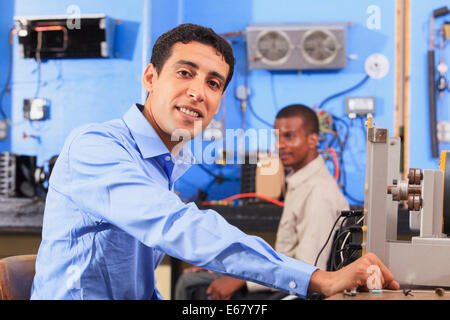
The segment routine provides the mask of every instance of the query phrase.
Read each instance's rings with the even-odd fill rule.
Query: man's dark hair
[[[285,107],[280,110],[276,116],[276,119],[284,118],[299,117],[303,120],[303,127],[307,135],[315,133],[319,135],[319,124],[317,115],[315,111],[308,107],[304,105],[298,104],[293,104]]]
[[[229,70],[223,90],[225,90],[232,77],[234,71],[235,59],[231,45],[223,38],[214,32],[211,28],[207,28],[202,26],[186,23],[188,24],[182,24],[161,35],[157,40],[153,47],[151,61],[158,74],[160,73],[164,64],[168,59],[172,52],[172,48],[175,43],[180,42],[186,44],[195,41],[212,47],[218,51],[224,58],[226,63],[229,65]]]

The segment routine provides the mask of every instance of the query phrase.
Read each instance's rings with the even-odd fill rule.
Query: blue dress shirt
[[[104,123],[90,124],[74,130],[67,139],[55,165],[50,179],[43,224],[42,239],[36,262],[36,273],[32,288],[32,299],[163,299],[157,288],[154,271],[165,254],[216,272],[256,282],[268,286],[306,296],[311,275],[317,268],[275,252],[263,239],[247,235],[225,221],[221,215],[212,210],[199,210],[194,203],[185,204],[172,190],[174,182],[188,169],[193,158],[188,148],[184,148],[179,157],[173,157],[141,112],[142,106],[133,105],[122,119],[116,119]]]

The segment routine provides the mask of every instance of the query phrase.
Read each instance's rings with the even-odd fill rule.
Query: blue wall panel
[[[0,58],[2,62],[0,64],[0,92],[4,89],[7,81],[7,75],[9,67],[9,63],[8,63],[10,54],[9,43],[9,37],[10,27],[13,23],[12,22],[12,17],[14,14],[14,1],[11,0],[8,0],[0,2]],[[7,88],[0,103],[6,116],[10,118],[11,114],[11,92]],[[10,151],[11,145],[11,133],[9,129],[8,136],[6,140],[0,140],[0,152]]]
[[[275,5],[270,0],[254,1],[253,22],[351,22],[352,26],[348,28],[347,41],[347,55],[356,55],[356,59],[349,59],[347,67],[339,71],[294,73],[261,71],[254,71],[251,75],[251,83],[254,93],[253,104],[267,120],[273,121],[276,111],[286,105],[293,103],[302,103],[312,107],[319,104],[327,97],[355,85],[365,77],[364,64],[367,57],[374,53],[381,53],[386,56],[390,63],[391,67],[387,76],[379,80],[370,79],[359,89],[331,101],[322,108],[345,120],[345,96],[374,96],[376,100],[376,111],[374,116],[377,126],[387,128],[392,131],[394,116],[394,83],[395,75],[393,66],[395,62],[395,1],[388,0],[376,2],[380,13],[380,29],[368,29],[367,22],[371,16],[367,11],[368,7],[375,3],[371,1],[355,1],[351,0],[341,1],[323,0],[314,2],[282,0]],[[347,118],[346,120],[351,127],[351,131],[344,156],[346,175],[346,189],[352,198],[363,200],[364,196],[365,161],[365,138],[360,121],[355,119],[353,124]],[[266,101],[275,101],[277,105],[268,103]],[[352,204],[357,202],[349,199]]]
[[[17,153],[38,155],[38,161],[41,165],[52,156],[58,154],[67,135],[73,128],[86,123],[104,121],[121,116],[134,102],[140,102],[141,96],[142,52],[142,30],[140,26],[142,21],[144,0],[129,0],[126,5],[121,1],[90,1],[86,0],[72,1],[51,0],[47,1],[17,0],[14,15],[18,16],[57,15],[74,13],[69,10],[71,5],[77,5],[81,14],[92,14],[103,13],[121,22],[115,26],[116,42],[114,49],[116,57],[111,59],[64,59],[44,61],[41,66],[41,80],[38,86],[38,65],[35,59],[23,59],[19,57],[17,42],[14,52],[13,106],[12,151]],[[24,119],[22,109],[23,99],[37,96],[51,99],[50,119],[39,123],[32,123]],[[31,135],[39,136],[39,139],[30,138]],[[24,132],[29,138],[23,139]]]
[[[387,76],[380,80],[369,80],[359,89],[349,94],[351,96],[374,96],[376,100],[376,111],[375,118],[377,125],[392,130],[394,114],[394,71],[393,67],[395,60],[395,1],[387,0],[375,2],[380,10],[380,29],[374,30],[367,28],[366,24],[371,15],[366,10],[374,1],[343,1],[323,0],[314,2],[291,0],[269,1],[271,0],[239,1],[220,2],[195,0],[184,0],[183,5],[183,22],[192,22],[212,27],[220,33],[243,30],[251,23],[316,22],[351,22],[352,26],[348,29],[347,54],[356,55],[357,59],[349,60],[346,68],[338,71],[306,72],[302,74],[296,72],[256,70],[250,71],[248,77],[248,84],[251,91],[251,102],[258,115],[271,125],[278,110],[286,105],[294,103],[303,103],[313,107],[330,95],[353,86],[365,77],[364,64],[366,58],[373,53],[383,53],[391,63],[391,69]],[[347,119],[348,124],[353,125],[348,142],[349,147],[344,153],[347,186],[347,190],[352,197],[362,201],[364,194],[365,153],[365,138],[361,123],[358,119],[352,123]],[[231,38],[237,62],[234,79],[227,90],[226,99],[227,117],[226,115],[226,128],[238,128],[241,124],[240,102],[235,98],[235,88],[245,83],[245,41]],[[326,104],[324,109],[340,117],[345,118],[345,95]],[[246,128],[269,128],[269,126],[257,120],[250,112],[246,112]],[[235,188],[226,189],[216,186],[217,193],[211,188],[211,197],[217,200],[240,190]],[[195,168],[190,170],[182,181],[188,180],[200,182],[205,185],[205,180],[198,179],[199,169]],[[180,182],[179,186],[186,193],[187,189]],[[231,176],[238,176],[237,172],[231,172]]]
[[[448,0],[421,1],[417,0],[412,0],[411,5],[411,56],[410,95],[410,142],[409,146],[410,150],[409,165],[414,168],[433,169],[435,170],[439,168],[439,159],[432,158],[431,149],[429,119],[427,53],[429,49],[429,20],[434,10],[441,7],[450,5]],[[450,93],[448,90],[444,95],[442,103],[437,102],[437,115],[439,120],[450,120],[449,108],[450,106]],[[434,29],[437,31],[442,25],[443,21],[448,21],[450,17],[448,16],[435,19]],[[450,63],[450,54],[449,45],[447,44],[444,57],[448,66]],[[440,150],[450,150],[450,144],[440,144]],[[435,48],[435,54],[436,64],[439,64],[439,48]],[[439,46],[439,36],[435,31],[435,43]],[[445,76],[449,79],[448,72]]]
[[[249,0],[231,0],[219,2],[215,1],[191,0],[183,0],[180,4],[180,23],[193,23],[213,28],[218,33],[225,33],[244,30],[251,20],[253,5],[253,1]],[[227,178],[233,180],[224,181],[219,184],[214,182],[215,178],[203,170],[196,166],[187,171],[185,175],[178,181],[175,187],[180,192],[180,196],[184,199],[196,199],[199,187],[208,192],[208,199],[218,200],[240,192],[240,184],[235,180],[240,178],[240,166],[236,164],[230,164],[226,166],[220,166],[203,164],[206,168],[216,174],[220,174]],[[215,118],[225,120],[225,125],[227,129],[236,129],[241,127],[242,120],[239,103],[236,99],[234,93],[237,86],[243,84],[244,65],[243,60],[245,56],[245,44],[241,38],[229,38],[230,42],[233,48],[236,60],[236,64],[233,78],[228,87],[225,93],[225,98],[222,102],[220,110]],[[209,142],[203,142],[205,148]]]
[[[37,155],[40,164],[59,152],[66,137],[73,128],[88,122],[109,120],[121,116],[133,102],[142,102],[146,95],[141,86],[142,72],[149,60],[151,47],[159,35],[180,23],[189,22],[211,27],[220,33],[244,30],[251,23],[274,22],[351,22],[347,38],[347,54],[353,56],[343,70],[301,73],[258,70],[249,71],[247,80],[251,93],[251,103],[258,115],[269,123],[273,123],[276,112],[286,104],[303,103],[312,107],[320,103],[326,97],[355,85],[365,76],[364,62],[371,53],[383,53],[392,65],[388,75],[380,80],[370,79],[355,91],[326,103],[324,109],[343,119],[352,126],[347,148],[344,155],[348,192],[354,198],[362,200],[365,168],[365,138],[360,120],[347,120],[345,111],[345,96],[374,96],[376,100],[375,122],[377,126],[388,128],[392,133],[394,119],[395,9],[395,0],[341,0],[320,0],[315,2],[292,0],[240,0],[218,1],[190,0],[131,0],[127,1],[49,0],[45,1],[17,0],[0,3],[0,36],[4,39],[13,16],[67,14],[69,6],[77,5],[82,13],[104,13],[120,21],[116,28],[115,49],[116,57],[112,59],[66,59],[44,61],[41,67],[41,81],[38,87],[38,71],[35,59],[20,59],[16,39],[14,49],[13,93],[10,100],[4,100],[6,110],[11,110],[12,124],[10,141],[0,141],[0,149],[24,154]],[[428,20],[432,10],[448,3],[443,0],[436,0],[431,4],[424,1],[411,0],[411,53],[410,166],[437,169],[437,160],[431,160],[428,129],[428,112],[426,78],[426,52],[428,44]],[[239,100],[235,97],[235,88],[245,83],[245,41],[241,38],[230,38],[237,61],[234,77],[228,88],[217,119],[225,118],[226,128],[235,129],[241,127],[242,119]],[[213,178],[197,166],[188,171],[176,187],[183,199],[195,199],[198,187],[208,188],[210,199],[220,199],[239,192],[239,184],[234,181],[211,185]],[[23,118],[22,104],[24,98],[34,97],[36,93],[51,100],[50,119],[41,123],[31,123]],[[234,178],[239,178],[239,166],[206,166],[215,173]],[[380,9],[380,28],[367,28],[372,14],[366,10],[374,4]],[[245,128],[271,128],[256,119],[249,111],[245,113]],[[4,60],[7,50],[6,41],[1,41],[0,56]],[[448,120],[449,115],[446,107],[439,115]],[[5,75],[5,64],[0,64],[0,72]],[[30,138],[32,133],[41,139]],[[447,96],[444,106],[448,106],[449,100]]]

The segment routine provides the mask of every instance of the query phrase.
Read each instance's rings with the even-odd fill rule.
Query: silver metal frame
[[[400,181],[400,138],[390,137],[387,129],[369,128],[366,173],[366,182],[368,190],[365,205],[367,233],[366,238],[366,252],[374,252],[392,272],[399,283],[405,285],[450,287],[450,238],[442,233],[443,181],[443,172],[439,170],[423,170],[423,179],[420,186],[422,190],[422,207],[418,212],[411,211],[411,219],[415,216],[419,219],[420,236],[414,237],[409,241],[397,241],[397,222],[398,202],[392,200],[392,195],[387,194],[387,186],[393,184],[393,179]]]

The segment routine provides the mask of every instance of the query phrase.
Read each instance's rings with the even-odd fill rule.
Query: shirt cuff
[[[308,290],[310,280],[312,273],[320,268],[310,265],[301,261],[285,256],[283,266],[280,270],[280,274],[275,277],[277,280],[274,286],[278,289],[283,290],[292,294],[296,294],[303,298],[306,298]],[[281,273],[281,269],[283,270]]]

